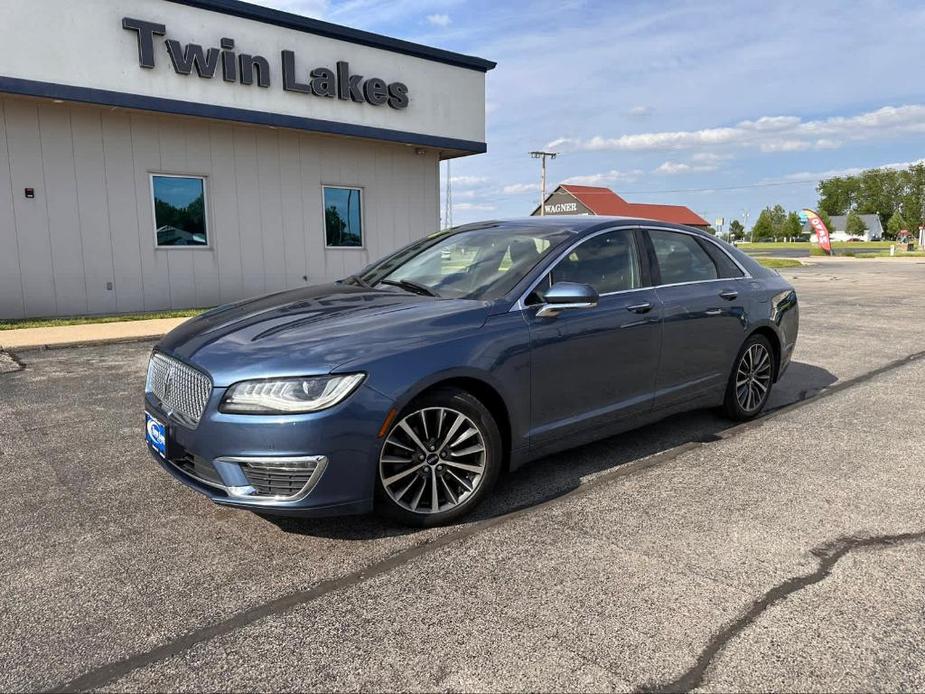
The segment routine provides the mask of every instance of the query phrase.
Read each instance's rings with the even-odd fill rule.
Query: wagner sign
[[[573,202],[563,202],[565,203],[544,204],[544,210],[545,214],[553,215],[556,214],[564,214],[577,213],[578,210],[577,203]]]
[[[205,47],[195,43],[183,44],[178,40],[167,38],[167,25],[126,17],[121,20],[123,29],[134,32],[137,39],[139,67],[147,69],[155,69],[159,46],[163,47],[176,74],[190,76],[194,71],[200,79],[213,79],[219,74],[224,82],[271,88],[271,72],[269,60],[263,56],[236,52],[234,38],[223,37],[220,41],[220,47]],[[351,74],[348,61],[337,61],[335,68],[323,67],[299,70],[296,53],[291,50],[281,50],[280,57],[283,89],[287,91],[378,106],[387,105],[394,109],[404,109],[409,105],[408,87],[402,82],[387,82],[380,78]]]

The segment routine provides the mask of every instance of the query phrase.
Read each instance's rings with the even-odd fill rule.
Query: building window
[[[205,181],[204,177],[152,174],[151,179],[157,247],[208,247],[208,240],[205,195]]]
[[[334,248],[351,247],[358,248],[363,246],[362,225],[362,190],[358,188],[323,186],[326,245]]]

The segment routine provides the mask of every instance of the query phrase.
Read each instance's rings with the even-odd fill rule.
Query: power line
[[[674,193],[703,192],[725,191],[792,185],[798,185],[810,183],[814,185],[818,183],[818,180],[808,179],[804,180],[769,182],[764,183],[746,184],[737,186],[693,188],[641,191],[620,191],[620,195],[640,195]],[[593,195],[598,194],[610,196],[611,192],[583,192],[582,195]]]

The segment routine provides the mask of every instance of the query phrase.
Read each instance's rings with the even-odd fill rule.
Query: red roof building
[[[558,186],[546,199],[543,206],[546,215],[595,215],[635,217],[705,228],[710,226],[707,221],[685,206],[628,202],[608,188],[562,184]],[[535,216],[541,214],[538,206],[532,214]]]

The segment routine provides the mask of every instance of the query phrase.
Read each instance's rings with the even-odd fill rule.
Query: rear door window
[[[720,248],[714,243],[706,239],[699,238],[698,241],[711,257],[718,269],[721,278],[736,278],[745,276],[742,269]]]
[[[721,278],[716,263],[693,235],[670,231],[649,229],[648,233],[652,243],[658,263],[661,279],[660,284],[665,285],[715,280]]]

